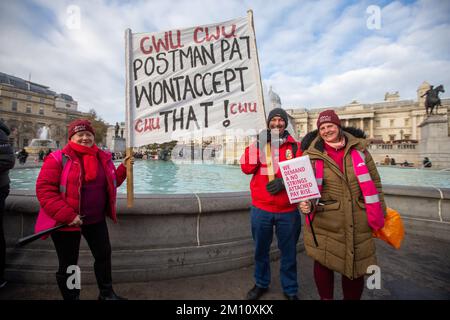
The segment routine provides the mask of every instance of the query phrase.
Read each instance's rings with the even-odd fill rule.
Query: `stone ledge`
[[[431,187],[402,186],[398,185],[383,185],[383,192],[389,195],[402,196],[421,197],[428,198],[441,199],[441,195],[437,188]],[[450,200],[450,188],[438,188],[442,191],[444,199]]]
[[[249,192],[158,195],[136,195],[134,208],[126,208],[126,195],[120,195],[118,199],[118,210],[119,224],[108,223],[113,252],[113,270],[115,282],[145,281],[157,279],[174,278],[220,272],[252,265],[254,245],[251,235],[249,209],[251,201]],[[13,190],[7,199],[4,220],[7,248],[7,277],[14,281],[43,283],[54,282],[54,273],[57,268],[57,260],[51,240],[42,241],[38,240],[22,248],[14,248],[15,243],[19,238],[32,233],[39,206],[33,191],[19,191]],[[438,190],[433,188],[393,186],[385,185],[384,189],[388,206],[398,210],[404,219],[407,231],[448,239],[450,224],[444,221],[450,221],[450,189],[442,189],[443,200]],[[92,256],[83,240],[80,249],[80,266],[86,271],[84,282],[89,283],[94,281],[92,270]],[[275,240],[272,247],[272,257],[275,258],[279,255]],[[303,251],[303,243],[299,240],[298,249]]]

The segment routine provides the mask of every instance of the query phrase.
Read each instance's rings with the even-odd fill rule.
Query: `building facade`
[[[421,139],[421,129],[419,125],[426,119],[426,113],[424,104],[425,100],[424,94],[431,86],[425,81],[417,90],[417,100],[401,100],[398,92],[385,94],[384,102],[369,104],[363,104],[356,101],[344,106],[323,108],[307,110],[308,109],[290,109],[286,110],[293,119],[295,130],[300,139],[309,132],[316,129],[316,122],[320,113],[327,109],[333,109],[337,113],[341,120],[342,126],[351,126],[361,129],[366,133],[367,137],[372,143],[370,149],[376,161],[381,163],[387,154],[388,155],[402,161],[406,160],[413,163],[420,163],[419,147],[418,144]],[[447,123],[450,133],[450,123],[448,115],[450,114],[450,99],[441,99],[441,105],[438,109],[437,113],[447,119]]]
[[[342,122],[343,126],[351,126],[359,128],[365,131],[368,138],[377,141],[387,143],[397,141],[412,140],[417,141],[421,139],[419,124],[422,123],[426,116],[423,94],[429,89],[430,85],[425,82],[417,89],[418,100],[399,100],[399,96],[398,92],[393,94],[387,93],[385,96],[385,101],[380,103],[364,104],[355,101],[345,106],[314,109],[309,110],[303,109],[288,109],[287,112],[293,117],[295,125],[295,129],[300,138],[310,131],[316,129],[316,123],[319,113],[327,109],[334,109],[339,116]],[[442,99],[442,105],[437,112],[440,114],[447,114],[450,107],[450,99]]]
[[[334,109],[339,116],[343,126],[350,126],[362,129],[371,143],[369,149],[375,161],[382,164],[387,154],[399,162],[407,161],[416,166],[420,165],[423,157],[420,144],[422,138],[420,125],[427,117],[424,104],[425,100],[424,94],[430,89],[430,84],[423,82],[417,90],[417,100],[400,100],[400,95],[398,91],[393,93],[386,93],[383,102],[368,104],[360,103],[356,101],[344,106],[320,108],[316,109],[285,108],[289,116],[289,121],[294,126],[287,129],[300,141],[307,133],[316,129],[316,124],[319,114],[326,109]],[[221,160],[225,163],[237,163],[246,146],[253,141],[254,137],[239,138],[235,137],[212,137],[212,144],[221,146],[223,151]],[[438,109],[437,113],[447,120],[448,132],[450,132],[450,99],[441,99],[441,105]],[[266,101],[271,109],[281,106],[281,98],[270,88]],[[450,162],[445,166],[450,168]]]
[[[426,118],[424,103],[425,99],[424,94],[431,86],[425,81],[417,90],[417,100],[400,100],[400,95],[398,91],[393,93],[386,93],[383,102],[368,104],[361,103],[354,101],[347,105],[342,106],[313,109],[285,108],[289,116],[289,121],[292,126],[287,129],[300,141],[307,133],[316,129],[316,121],[321,111],[328,109],[334,109],[339,116],[343,126],[350,126],[362,129],[371,143],[369,149],[376,162],[382,163],[388,154],[390,158],[394,158],[399,162],[407,161],[415,165],[421,164],[422,155],[420,151],[421,131],[420,125]],[[216,155],[216,162],[232,164],[237,164],[245,148],[253,141],[255,137],[220,136],[214,137],[187,137],[178,143],[183,146],[193,146],[200,148],[206,144],[217,150]],[[441,99],[441,105],[437,113],[447,119],[448,132],[450,132],[450,99]],[[270,88],[265,98],[270,110],[281,106],[281,98]],[[115,133],[115,126],[111,125],[108,129],[106,141],[107,146],[111,149],[112,139]],[[123,121],[120,125],[119,137],[121,129],[125,130],[122,137],[126,137],[126,128]]]
[[[8,126],[11,130],[10,139],[15,149],[18,150],[28,146],[32,139],[39,138],[40,133],[44,127],[48,128],[48,138],[54,140],[58,148],[64,147],[68,139],[67,134],[67,125],[75,119],[85,117],[89,114],[78,111],[78,104],[70,95],[64,94],[58,94],[51,90],[47,86],[39,84],[0,72],[0,117]]]

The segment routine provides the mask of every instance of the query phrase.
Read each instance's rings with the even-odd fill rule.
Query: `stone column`
[[[373,118],[370,118],[370,129],[369,136],[370,138],[374,138],[373,122]]]
[[[360,129],[364,131],[364,120],[362,117],[360,120]]]
[[[413,115],[412,118],[412,139],[417,140],[417,116]]]

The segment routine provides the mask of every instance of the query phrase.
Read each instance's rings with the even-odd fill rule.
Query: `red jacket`
[[[269,181],[267,175],[261,174],[261,169],[265,170],[267,166],[265,162],[265,155],[263,154],[263,162],[262,164],[259,154],[260,152],[255,143],[246,148],[244,153],[241,157],[240,161],[242,171],[246,174],[253,174],[250,185],[252,201],[252,205],[260,209],[274,213],[292,212],[297,208],[297,204],[290,204],[286,190],[283,190],[273,196],[266,190],[266,186]],[[297,150],[294,157],[298,157],[302,155],[302,151],[300,149],[300,144],[297,142],[289,135],[285,143],[280,146],[279,153],[279,162],[291,159],[293,158],[292,156],[288,159],[286,155],[292,155],[293,151],[293,144],[297,144]],[[282,178],[282,176],[275,159],[274,158],[275,150],[272,150],[272,161],[274,169],[278,168],[275,174],[275,178]]]
[[[83,179],[82,175],[81,160],[68,144],[62,151],[68,158],[66,166],[71,162],[67,181],[66,192],[66,199],[64,200],[61,195],[59,190],[62,171],[62,165],[53,157],[47,155],[36,182],[36,194],[41,206],[45,211],[45,213],[58,222],[63,223],[70,223],[79,213],[80,206],[81,186]],[[107,180],[108,197],[107,214],[114,222],[117,222],[116,209],[116,201],[117,187],[120,186],[126,177],[126,167],[122,164],[116,169],[111,159],[111,154],[105,151],[99,150],[98,155],[100,161],[104,168]],[[79,230],[79,228],[73,227],[63,229],[66,230]]]

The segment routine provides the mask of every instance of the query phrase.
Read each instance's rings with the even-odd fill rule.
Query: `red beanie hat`
[[[340,120],[336,113],[332,110],[326,110],[322,112],[319,115],[317,122],[317,128],[319,129],[322,124],[325,123],[331,123],[335,124],[340,127],[341,125]]]
[[[69,140],[76,133],[82,131],[88,131],[92,133],[95,137],[95,131],[91,124],[92,123],[88,120],[80,119],[76,120],[75,120],[69,124],[68,129],[68,136]]]

